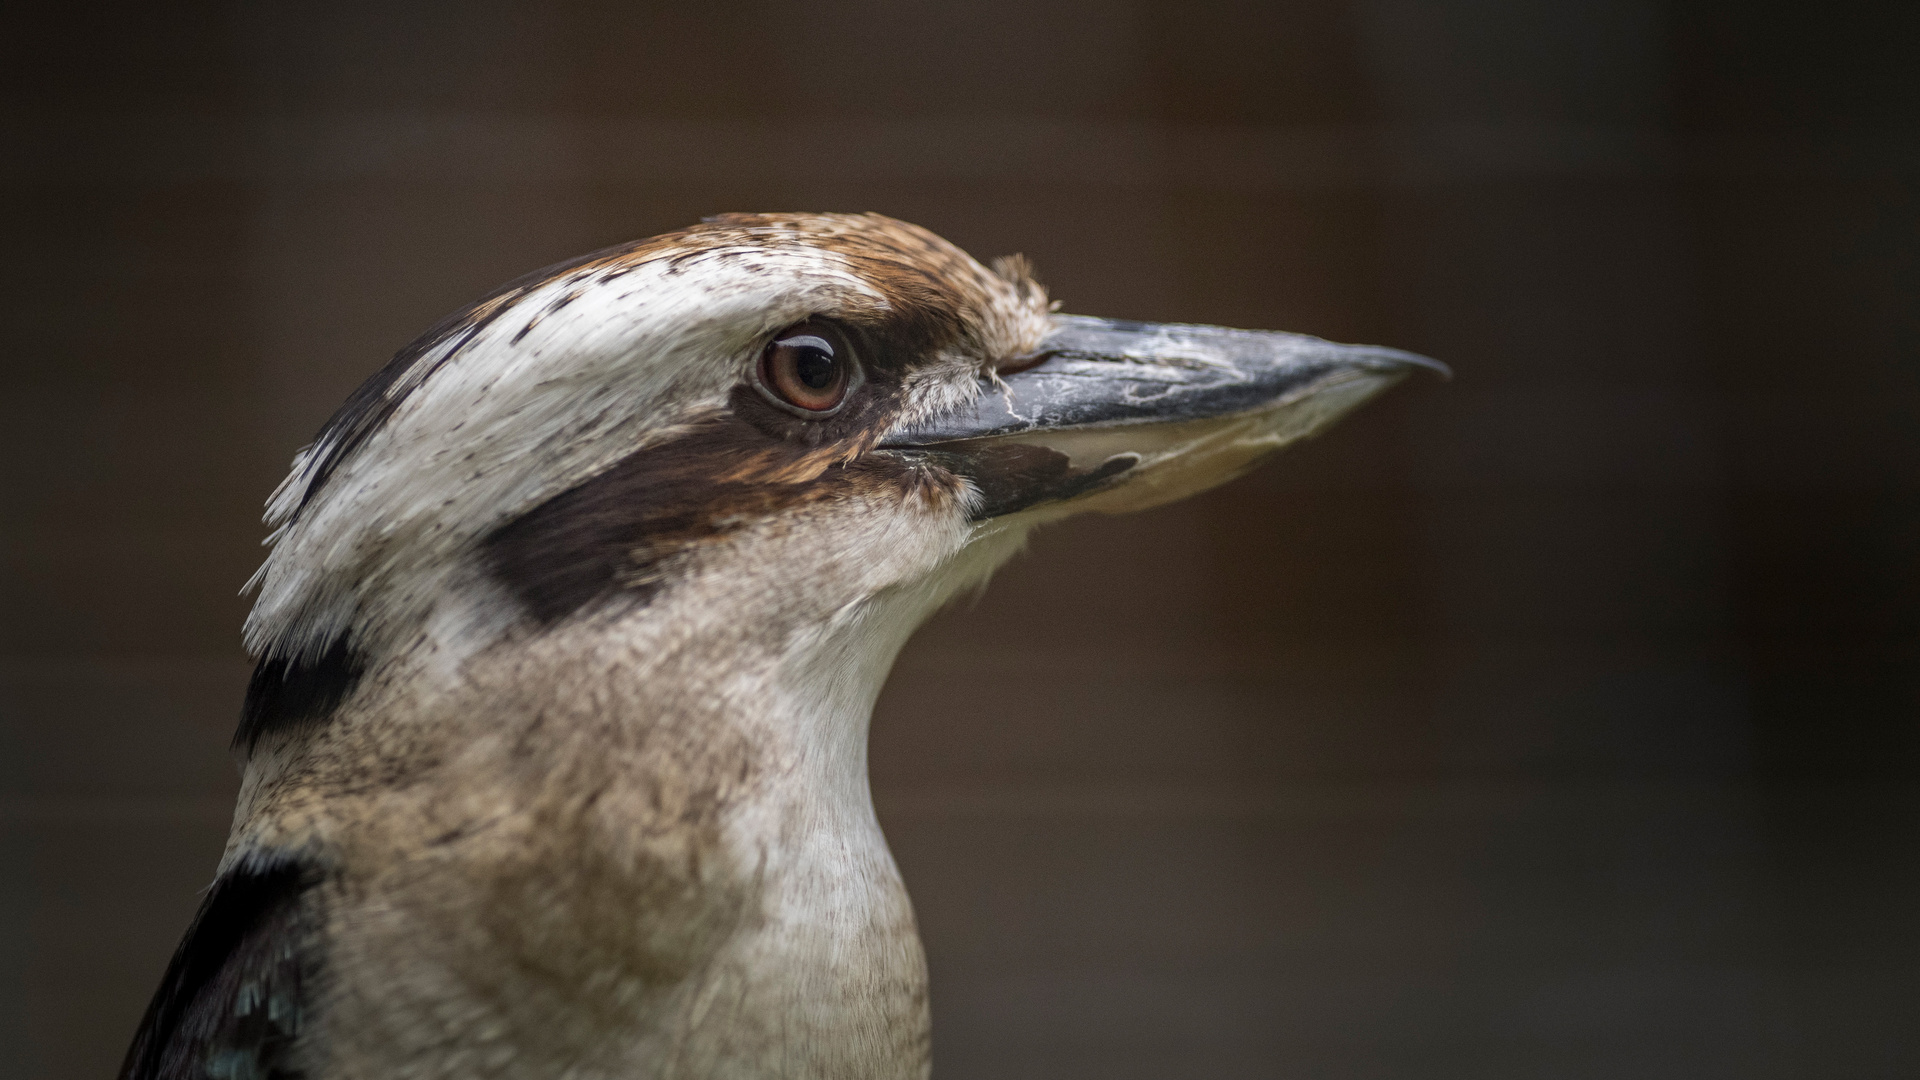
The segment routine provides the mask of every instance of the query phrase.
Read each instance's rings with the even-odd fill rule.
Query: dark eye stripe
[[[671,578],[673,557],[754,522],[771,518],[800,505],[860,491],[908,490],[929,482],[924,469],[895,455],[869,455],[850,461],[846,442],[816,447],[771,437],[735,414],[705,422],[673,442],[639,451],[494,530],[482,543],[482,554],[494,575],[517,595],[536,622],[548,626],[617,591],[644,603]]]

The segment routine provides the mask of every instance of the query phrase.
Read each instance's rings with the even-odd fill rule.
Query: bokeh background
[[[0,34],[0,311],[0,1078],[108,1076],[219,854],[237,781],[225,748],[246,676],[238,589],[261,558],[258,510],[294,452],[360,379],[435,318],[532,267],[730,209],[874,209],[927,225],[981,256],[1025,251],[1072,312],[1290,329],[1420,350],[1452,363],[1457,380],[1408,383],[1315,442],[1208,496],[1132,518],[1077,521],[1042,535],[976,605],[942,615],[907,650],[879,708],[872,752],[877,802],[920,911],[934,974],[937,1076],[962,1077],[1915,1077],[1920,1067],[1920,125],[1920,5],[1671,0],[1165,0],[663,4],[318,2],[41,5]]]

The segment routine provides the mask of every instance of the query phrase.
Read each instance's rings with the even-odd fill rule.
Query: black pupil
[[[800,346],[795,349],[797,353],[794,370],[799,380],[809,388],[817,390],[826,388],[833,382],[835,371],[835,359],[830,352],[813,346]]]

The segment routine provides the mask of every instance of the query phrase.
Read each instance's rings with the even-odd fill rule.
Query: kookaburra
[[[1038,524],[1085,510],[1126,511],[1182,497],[1238,475],[1271,450],[1312,433],[1429,360],[1290,334],[1059,315],[1019,257],[984,266],[926,230],[878,215],[740,214],[582,257],[523,277],[435,326],[357,390],[302,453],[269,504],[272,544],[244,636],[257,661],[235,742],[245,779],[219,870],[138,1031],[121,1075],[138,1080],[924,1078],[930,1069],[927,973],[912,911],[871,802],[865,758],[870,712],[896,654],[917,626],[952,596],[982,584]]]

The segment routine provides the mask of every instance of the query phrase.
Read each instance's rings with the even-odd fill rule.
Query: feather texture
[[[122,1066],[120,1080],[300,1080],[305,1074],[295,1062],[294,1043],[302,1028],[311,976],[312,931],[304,900],[311,874],[294,861],[275,860],[234,868],[215,882],[171,961]]]

